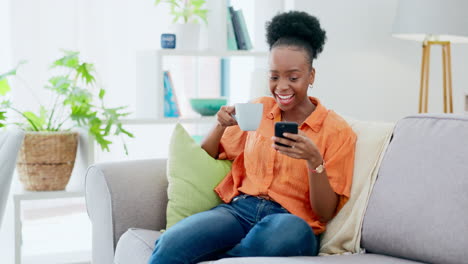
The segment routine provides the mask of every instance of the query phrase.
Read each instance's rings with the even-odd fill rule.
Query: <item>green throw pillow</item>
[[[214,191],[215,186],[227,175],[231,168],[231,161],[214,159],[201,148],[180,124],[177,124],[173,132],[169,148],[169,155],[167,167],[167,175],[169,184],[168,189],[167,223],[166,230],[179,221],[193,214],[211,209],[222,202]]]

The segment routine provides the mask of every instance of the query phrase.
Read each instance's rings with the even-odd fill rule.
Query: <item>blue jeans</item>
[[[302,219],[292,214],[275,202],[243,194],[234,198],[230,204],[221,204],[210,210],[193,215],[182,220],[167,230],[156,242],[154,251],[149,261],[150,264],[168,263],[173,264],[181,263],[185,264],[230,257],[265,256],[314,256],[318,254],[319,242],[318,236],[314,235],[312,228]]]

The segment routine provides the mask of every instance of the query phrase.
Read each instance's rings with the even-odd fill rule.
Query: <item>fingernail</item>
[[[271,139],[274,140],[276,139],[275,136],[272,136]]]

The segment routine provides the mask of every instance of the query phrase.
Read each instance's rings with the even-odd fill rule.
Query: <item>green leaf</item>
[[[6,78],[6,77],[2,79],[0,79],[0,95],[3,96],[7,94],[11,89],[7,79]]]
[[[123,128],[121,123],[120,122],[117,126],[116,132],[117,130],[118,132],[119,133],[114,133],[117,135],[121,133],[126,134],[128,137],[133,138],[134,138],[134,135],[128,131]]]
[[[106,92],[105,90],[101,88],[99,92],[99,99],[103,100],[104,97]]]
[[[51,67],[56,67],[60,66],[75,69],[79,66],[79,60],[78,58],[79,52],[72,51],[68,51],[64,50],[65,55],[57,60],[53,62],[53,63]]]
[[[106,136],[110,134],[110,130],[111,130],[113,123],[114,125],[114,120],[108,120],[106,125],[103,131],[103,134]]]
[[[16,67],[8,72],[5,73],[0,75],[0,80],[1,80],[9,76],[13,76],[17,74],[17,70],[21,65],[27,63],[25,62],[27,61],[23,60],[19,62]]]
[[[64,105],[69,105],[74,106],[78,105],[83,106],[87,106],[91,107],[92,98],[92,94],[88,91],[84,89],[77,87],[73,87],[69,93],[67,95],[63,102]]]
[[[109,151],[109,147],[108,147],[112,142],[106,139],[104,135],[103,135],[102,122],[99,118],[94,118],[90,120],[89,127],[89,133],[94,137],[96,141],[100,146],[102,150],[104,150]]]
[[[7,76],[11,76],[16,75],[17,68],[16,70],[16,68],[12,70],[10,70],[10,71],[0,75],[0,80],[1,80],[7,77]]]
[[[25,61],[20,61],[17,66],[13,69],[5,73],[0,75],[0,95],[3,96],[7,94],[11,89],[10,85],[9,85],[7,77],[16,75],[17,71],[17,70],[19,67],[21,65],[25,63]]]
[[[170,4],[173,8],[174,7],[180,8],[180,5],[178,3],[179,0],[166,0],[166,3]]]
[[[101,149],[108,152],[110,151],[109,149],[109,145],[113,143],[112,142],[108,140],[107,140],[103,137],[97,137],[96,140],[99,145],[100,145]]]
[[[42,105],[41,107],[39,116],[34,113],[29,111],[23,112],[23,116],[27,119],[30,124],[32,129],[36,131],[40,131],[44,130],[44,126],[46,123],[47,112],[45,108]]]
[[[205,4],[205,0],[191,0],[190,4],[191,2],[191,6],[192,5],[196,8],[200,8]]]
[[[16,67],[8,72],[5,73],[0,75],[0,80],[2,80],[2,79],[7,77],[8,76],[13,76],[17,74],[17,69],[22,65],[26,63],[28,61],[23,60],[19,62]]]
[[[123,145],[124,149],[126,155],[128,156],[129,150],[128,152],[128,148],[125,142],[126,141],[121,140],[123,141]]]
[[[7,100],[3,100],[2,102],[1,100],[0,107],[0,108],[4,108],[4,109],[12,107],[11,106],[11,101]]]
[[[84,126],[88,125],[90,119],[96,118],[97,114],[96,112],[91,109],[91,107],[86,105],[78,106],[77,107],[76,105],[71,107],[71,112],[70,117],[72,120],[77,122],[79,126]]]
[[[94,64],[82,63],[76,70],[83,80],[85,80],[86,84],[90,84],[94,82],[95,81],[95,77],[91,74],[94,70]]]
[[[183,17],[183,13],[179,12],[174,12],[173,15],[174,15],[174,19],[173,19],[172,23],[176,23],[179,19],[179,18]]]
[[[194,12],[194,16],[197,16],[202,19],[205,23],[206,24],[208,24],[207,18],[207,14],[208,10],[195,10]]]
[[[49,83],[53,86],[47,86],[45,87],[56,92],[61,95],[67,94],[72,83],[72,81],[67,77],[69,76],[56,76],[49,79]]]
[[[6,119],[6,111],[0,111],[0,128],[5,126],[4,122]]]

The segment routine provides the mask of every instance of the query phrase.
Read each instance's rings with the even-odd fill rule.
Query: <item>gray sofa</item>
[[[402,119],[396,125],[391,142],[386,151],[363,219],[361,245],[366,250],[365,254],[312,257],[265,258],[265,257],[224,259],[205,263],[322,263],[326,264],[337,263],[468,263],[468,117],[449,115],[417,115]],[[116,163],[104,163],[91,166],[88,171],[86,179],[86,196],[88,212],[93,225],[93,263],[105,264],[110,263],[126,264],[146,263],[154,248],[154,244],[160,233],[156,231],[165,228],[165,212],[167,200],[167,182],[165,172],[166,164],[165,160],[147,160]]]

